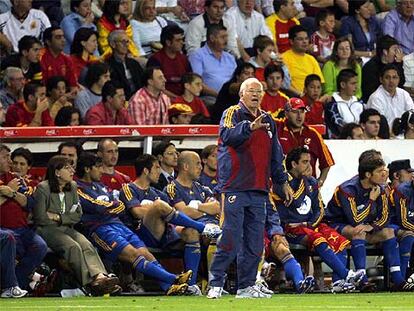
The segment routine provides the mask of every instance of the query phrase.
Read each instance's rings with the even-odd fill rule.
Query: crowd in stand
[[[326,137],[345,139],[414,139],[414,0],[379,1],[257,0],[156,1],[152,0],[70,1],[2,0],[0,4],[0,44],[1,52],[0,125],[6,127],[39,126],[203,124],[219,124],[224,111],[239,102],[239,88],[246,79],[256,77],[263,85],[261,108],[276,120],[278,137],[287,163],[297,214],[292,214],[284,205],[282,194],[274,193],[272,198],[281,215],[266,221],[280,221],[286,232],[269,232],[266,259],[278,258],[298,294],[310,291],[314,288],[314,277],[303,275],[286,242],[300,242],[316,252],[334,272],[332,291],[343,292],[372,287],[365,274],[365,243],[382,243],[395,289],[414,292],[414,276],[409,276],[408,265],[414,240],[414,216],[413,171],[408,160],[395,161],[388,167],[391,184],[387,186],[388,171],[381,155],[371,150],[359,162],[358,176],[340,185],[324,211],[319,192],[335,162],[322,137],[311,125],[326,124]],[[215,241],[219,233],[220,203],[215,197],[217,161],[217,145],[207,146],[200,155],[189,150],[178,153],[173,143],[159,143],[154,150],[154,155],[143,154],[135,160],[135,176],[126,176],[115,169],[119,155],[117,143],[110,139],[103,139],[95,152],[84,152],[76,143],[66,142],[59,146],[58,154],[49,160],[45,178],[29,174],[33,161],[31,152],[23,147],[12,151],[0,143],[0,221],[2,297],[21,297],[27,294],[42,295],[56,288],[57,271],[45,273],[40,268],[49,247],[62,261],[57,267],[61,271],[70,271],[77,286],[96,296],[130,290],[133,283],[114,275],[113,264],[121,261],[128,276],[142,274],[155,278],[166,295],[201,295],[202,290],[197,273],[206,253],[207,271],[215,251]],[[183,251],[184,273],[170,274],[146,247]],[[356,271],[345,268],[346,248],[351,249]],[[267,287],[258,276],[259,290],[266,294]]]
[[[311,0],[255,0],[163,1],[159,0],[61,1],[52,5],[52,1],[3,1],[0,10],[1,83],[0,88],[0,125],[5,126],[57,126],[98,125],[145,125],[218,123],[224,110],[239,102],[239,85],[248,77],[256,77],[263,83],[265,94],[261,107],[277,119],[285,118],[285,106],[289,98],[301,98],[306,104],[306,125],[323,124],[327,127],[326,138],[412,138],[412,120],[401,122],[404,112],[414,109],[412,97],[414,93],[414,42],[412,35],[414,28],[414,3],[410,0],[381,1]],[[369,109],[377,110],[381,119],[379,130],[368,133],[366,123],[361,121],[361,112]],[[365,135],[349,135],[349,129],[359,124]]]

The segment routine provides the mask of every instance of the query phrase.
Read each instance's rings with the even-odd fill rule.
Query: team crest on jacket
[[[228,202],[231,204],[235,202],[236,198],[236,196],[234,195],[232,195],[228,197]]]
[[[311,143],[311,138],[305,138],[304,141],[305,144],[308,145]]]
[[[305,215],[308,214],[311,209],[311,200],[306,194],[305,196],[302,203],[300,207],[297,208],[297,212],[301,215]]]

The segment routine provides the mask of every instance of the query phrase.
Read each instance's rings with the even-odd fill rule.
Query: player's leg
[[[407,277],[406,273],[409,266],[409,263],[411,255],[411,251],[413,247],[414,241],[414,232],[406,230],[398,230],[397,234],[398,236],[399,241],[400,261],[401,267],[401,271],[403,278]]]
[[[395,287],[402,290],[414,290],[414,284],[411,284],[413,286],[408,286],[403,276],[401,272],[399,250],[398,244],[394,232],[393,228],[386,227],[374,233],[367,235],[367,239],[368,243],[375,244],[382,241],[382,246],[385,260],[388,264],[388,267],[391,275],[391,279]],[[406,285],[411,288],[405,288]]]
[[[351,250],[350,250],[353,260],[356,271],[363,270],[365,273],[366,265],[366,232],[359,232],[353,227],[349,225],[339,225],[334,227],[337,231],[351,241]]]
[[[196,229],[190,228],[183,228],[180,232],[181,239],[185,242],[184,249],[184,260],[185,270],[192,270],[193,274],[188,284],[191,286],[195,285],[197,280],[197,275],[200,261],[201,257],[200,242],[200,235]],[[198,292],[195,286],[194,289]]]
[[[296,260],[289,249],[289,245],[287,240],[284,236],[280,235],[274,235],[272,239],[271,244],[272,255],[276,257],[283,265],[286,275],[287,279],[292,280],[296,289],[298,293],[305,293],[313,290],[314,285],[314,277],[310,276],[306,278],[306,282],[304,282],[305,278],[304,278],[300,264]]]

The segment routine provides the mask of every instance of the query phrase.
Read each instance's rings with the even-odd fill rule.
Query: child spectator
[[[284,72],[284,77],[282,87],[284,89],[289,89],[291,80],[287,66],[283,65],[283,61],[280,56],[274,43],[269,37],[263,35],[259,35],[254,39],[253,48],[256,56],[250,58],[249,62],[256,68],[255,73],[255,77],[260,81],[265,81],[264,73],[265,67],[270,64],[281,65]]]
[[[19,40],[18,45],[19,53],[11,55],[2,61],[0,69],[3,70],[9,67],[14,67],[21,68],[26,79],[26,82],[35,81],[42,81],[42,72],[39,61],[40,61],[40,51],[42,47],[40,40],[33,36],[24,36]]]
[[[177,104],[173,104],[169,107],[168,112],[169,120],[170,124],[190,124],[193,116],[195,115],[193,111],[190,106],[186,105],[187,104],[175,103]]]
[[[355,123],[359,123],[359,117],[364,108],[362,102],[355,96],[357,88],[358,81],[356,72],[350,69],[344,69],[339,74],[337,78],[337,87],[338,91],[333,94],[331,102],[325,105],[325,118],[327,126],[332,137],[339,137],[342,128],[345,124],[353,122]]]
[[[321,97],[322,93],[322,85],[321,80],[319,76],[315,74],[310,74],[305,78],[305,82],[304,95],[301,99],[302,99],[307,107],[307,112],[305,116],[305,122],[307,125],[318,124],[324,124],[324,108],[323,106],[327,98],[326,96]]]
[[[195,73],[190,72],[183,75],[182,79],[182,83],[184,87],[184,94],[178,97],[173,100],[172,104],[178,103],[182,103],[189,106],[192,110],[195,115],[201,114],[204,118],[210,118],[210,114],[203,101],[199,97],[200,94],[203,87],[202,80],[201,76]]]
[[[280,114],[284,108],[289,98],[283,93],[280,90],[284,76],[284,72],[281,66],[271,64],[266,67],[264,72],[265,80],[267,87],[266,91],[262,99],[261,106],[262,109],[272,114],[275,118],[280,117],[279,113]]]
[[[327,62],[332,53],[333,46],[335,41],[335,36],[333,32],[335,25],[335,16],[333,12],[328,10],[323,9],[317,13],[315,21],[316,26],[318,30],[312,34],[310,39],[311,41],[312,54],[318,61],[323,64]]]

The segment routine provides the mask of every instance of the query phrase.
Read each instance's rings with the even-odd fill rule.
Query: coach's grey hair
[[[118,29],[111,32],[108,37],[108,43],[109,43],[111,47],[115,44],[118,37],[119,36],[122,34],[126,34],[125,30]]]
[[[4,75],[3,82],[4,80],[4,85],[9,85],[10,79],[12,74],[17,73],[23,73],[22,69],[18,67],[7,67],[4,71]]]
[[[245,93],[244,92],[251,84],[256,83],[260,85],[260,90],[263,91],[263,86],[261,82],[256,78],[248,78],[241,84],[239,92],[239,96],[241,96]]]

